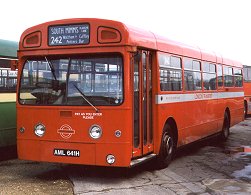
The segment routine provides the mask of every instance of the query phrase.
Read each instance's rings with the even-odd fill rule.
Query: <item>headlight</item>
[[[102,133],[102,130],[100,126],[96,125],[92,125],[89,130],[90,137],[94,138],[92,139],[97,139],[101,137]]]
[[[41,123],[40,123],[36,125],[34,129],[36,135],[40,137],[42,137],[44,135],[45,131],[46,130],[44,125]]]

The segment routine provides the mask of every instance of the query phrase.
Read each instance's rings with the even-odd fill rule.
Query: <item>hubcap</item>
[[[167,135],[166,138],[166,151],[167,155],[170,155],[172,153],[173,147],[173,141],[171,137]]]

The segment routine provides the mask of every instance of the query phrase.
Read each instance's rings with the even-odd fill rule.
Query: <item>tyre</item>
[[[244,101],[244,119],[247,118],[247,103],[248,102]]]
[[[170,163],[172,159],[175,152],[176,147],[175,140],[174,136],[169,125],[165,125],[165,126],[162,137],[161,145],[159,154],[157,158],[157,161],[156,166],[157,164],[157,169],[162,169],[167,167]]]
[[[229,136],[230,132],[229,127],[230,129],[230,124],[229,115],[226,113],[225,112],[224,119],[222,130],[220,135],[220,139],[223,141],[226,141]]]

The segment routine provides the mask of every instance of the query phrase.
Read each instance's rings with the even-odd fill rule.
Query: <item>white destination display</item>
[[[66,25],[50,26],[48,30],[48,39],[49,37],[48,44],[51,46],[70,45],[75,45],[88,44],[90,39],[90,29],[89,24],[76,24],[72,25]]]

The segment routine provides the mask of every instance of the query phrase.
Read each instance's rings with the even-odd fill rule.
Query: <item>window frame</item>
[[[225,88],[234,87],[234,79],[233,70],[233,66],[225,65],[223,65],[223,69],[224,85]],[[232,85],[228,85],[227,82],[227,81],[231,81],[230,84]],[[232,79],[229,79],[230,78]]]
[[[180,56],[160,52],[161,53],[158,53],[159,74],[159,79],[160,85],[159,83],[160,89],[160,91],[165,92],[179,92],[183,91],[183,80],[182,61],[182,57]],[[171,75],[176,75],[177,73],[181,76],[179,77],[174,77]],[[178,90],[175,90],[175,85],[179,85],[178,86],[176,89],[178,88]],[[177,63],[173,60],[179,61],[179,63]],[[175,82],[176,78],[178,80],[176,84]],[[166,82],[163,82],[164,79]],[[170,83],[168,83],[169,80]],[[174,62],[176,63],[171,63]]]
[[[202,86],[203,88],[202,82],[203,84],[202,71],[202,65],[201,61],[196,59],[186,57],[184,58],[183,59],[183,63],[186,64],[188,64],[188,62],[190,62],[192,66],[192,68],[188,67],[185,67],[185,64],[184,66],[184,89],[186,92],[201,91],[202,91]],[[194,89],[190,90],[188,89],[189,87],[187,88],[188,85],[187,84],[186,74],[187,72],[191,73],[199,73],[200,77],[200,89],[197,89],[197,87],[196,80],[193,79],[193,85],[192,88]],[[195,67],[195,63],[193,62],[199,63],[199,70]],[[193,78],[194,78],[195,75],[193,74]]]
[[[217,75],[216,68],[217,70],[216,64],[211,62],[203,61],[202,73],[203,77],[202,78],[203,86],[203,90],[206,91],[212,91],[217,90]],[[208,85],[206,84],[205,86],[205,81],[206,75],[211,75],[209,76],[210,78],[213,74],[214,76],[215,77],[211,79],[215,79],[215,81],[213,85],[211,86],[215,86],[211,89],[208,89],[204,87]],[[207,86],[210,86],[210,80],[208,81],[209,85]]]

